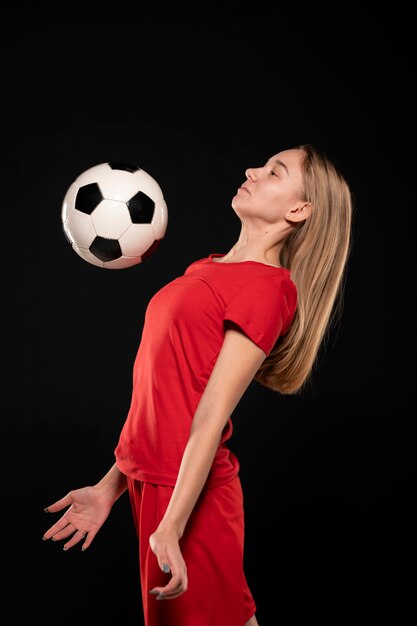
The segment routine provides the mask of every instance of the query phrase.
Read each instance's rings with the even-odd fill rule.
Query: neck
[[[261,234],[248,234],[243,224],[241,232],[237,241],[229,251],[223,258],[224,261],[228,260],[236,262],[252,260],[271,265],[281,267],[280,258],[281,250],[285,240],[284,236],[277,241],[277,233],[265,232]]]

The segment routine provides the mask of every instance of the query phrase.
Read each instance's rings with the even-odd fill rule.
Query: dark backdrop
[[[4,540],[6,552],[6,597],[15,624],[142,623],[136,541],[127,496],[120,500],[89,551],[62,552],[60,545],[42,542],[42,534],[57,516],[46,516],[42,509],[75,487],[96,482],[113,463],[113,451],[130,403],[132,369],[148,300],[160,287],[181,274],[191,262],[212,252],[228,252],[238,237],[240,224],[229,204],[248,166],[257,166],[274,153],[302,142],[312,142],[336,161],[352,187],[355,203],[354,234],[341,321],[332,331],[309,386],[299,397],[281,396],[253,382],[233,414],[235,430],[230,445],[240,459],[246,509],[246,574],[257,603],[259,626],[296,623],[312,617],[328,624],[399,613],[411,603],[410,578],[415,569],[415,520],[412,516],[414,447],[411,412],[413,383],[410,351],[413,320],[410,316],[411,218],[415,211],[409,141],[411,126],[411,68],[404,31],[409,19],[336,17],[320,20],[311,15],[281,20],[278,8],[232,6],[198,17],[174,12],[144,13],[119,6],[88,13],[74,9],[69,16],[38,13],[31,5],[10,30],[4,78],[11,117],[5,118],[5,136],[12,138],[5,168],[3,215],[4,411]],[[63,196],[71,181],[88,167],[107,160],[133,161],[159,181],[170,211],[166,235],[157,252],[142,264],[126,270],[107,271],[88,264],[72,251],[63,234],[60,218]]]

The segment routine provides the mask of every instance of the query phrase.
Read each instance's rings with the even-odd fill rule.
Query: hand
[[[156,587],[148,591],[152,594],[159,594],[156,599],[171,599],[180,595],[186,591],[188,587],[187,569],[186,564],[182,556],[179,544],[179,535],[173,527],[166,525],[162,522],[154,533],[150,536],[149,541],[151,549],[156,556],[160,569],[166,573],[171,572],[172,578],[165,587]]]
[[[82,551],[88,548],[99,530],[107,518],[114,502],[106,496],[103,491],[95,486],[91,487],[86,487],[71,491],[64,497],[46,508],[45,511],[49,513],[55,513],[67,507],[69,507],[62,517],[52,526],[47,530],[43,537],[44,540],[52,539],[54,542],[72,537],[64,544],[63,549],[67,550],[85,539],[82,545]]]

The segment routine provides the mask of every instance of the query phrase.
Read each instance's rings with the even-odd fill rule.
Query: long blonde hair
[[[290,269],[292,279],[296,286],[298,295],[297,308],[293,321],[285,336],[279,338],[273,349],[264,361],[255,376],[255,380],[267,387],[282,394],[292,394],[300,392],[310,378],[317,360],[319,350],[332,324],[340,317],[347,262],[351,247],[352,195],[348,185],[336,166],[320,151],[309,144],[296,147],[304,151],[302,166],[304,200],[312,204],[312,214],[287,239],[282,249],[280,263]]]

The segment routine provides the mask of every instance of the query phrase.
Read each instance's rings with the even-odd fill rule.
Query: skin
[[[166,585],[149,590],[159,600],[173,599],[186,591],[188,586],[187,569],[179,544],[189,518],[205,483],[221,438],[223,429],[266,356],[262,349],[236,328],[227,328],[221,349],[195,413],[189,439],[182,460],[176,484],[164,517],[149,539],[150,546],[162,570],[169,568],[170,577]],[[246,169],[246,179],[232,200],[232,207],[241,221],[241,231],[237,242],[226,255],[214,261],[224,263],[251,260],[278,266],[277,261],[282,244],[298,223],[308,218],[312,207],[302,199],[301,150],[291,149],[273,155],[263,167]],[[87,549],[110,513],[115,502],[127,489],[126,478],[114,464],[103,478],[95,485],[71,491],[66,496],[47,507],[46,512],[55,513],[66,509],[63,515],[44,534],[43,540],[65,541],[63,549],[67,550],[81,543],[82,550]],[[254,615],[245,626],[259,626]],[[275,163],[278,158],[285,166]]]
[[[311,205],[302,198],[302,177],[301,164],[304,153],[298,149],[289,149],[273,155],[262,167],[246,169],[246,180],[237,191],[232,200],[232,207],[241,221],[241,231],[237,242],[228,253],[217,262],[253,260],[277,266],[281,248],[285,240],[293,231],[297,224],[308,218],[311,213]],[[276,161],[283,163],[287,169],[278,163]]]

